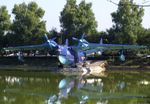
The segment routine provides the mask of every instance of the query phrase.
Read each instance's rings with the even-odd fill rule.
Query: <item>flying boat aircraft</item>
[[[131,45],[112,44],[104,44],[102,39],[100,39],[100,43],[90,43],[84,39],[84,35],[82,35],[81,39],[78,39],[74,37],[72,39],[76,41],[78,41],[78,45],[73,46],[69,46],[68,41],[68,39],[66,39],[65,45],[60,45],[55,42],[55,38],[49,40],[46,34],[45,37],[47,41],[45,43],[37,45],[21,46],[14,47],[10,47],[4,48],[4,50],[11,51],[15,51],[32,50],[53,50],[57,51],[57,55],[59,60],[62,65],[77,65],[75,64],[80,63],[82,64],[86,62],[86,57],[94,53],[99,53],[101,55],[104,51],[109,50],[121,50],[120,59],[121,61],[125,61],[125,59],[124,50],[128,50],[128,49],[132,50],[137,49],[142,49],[147,48],[147,46]]]

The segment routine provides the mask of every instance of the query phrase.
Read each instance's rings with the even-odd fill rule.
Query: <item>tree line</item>
[[[59,33],[56,28],[54,28],[50,30],[46,30],[46,21],[43,20],[43,18],[45,11],[35,2],[16,4],[14,6],[12,10],[12,14],[14,15],[14,18],[11,22],[11,16],[13,16],[9,14],[6,6],[1,6],[0,9],[0,47],[15,46],[24,45],[37,44],[45,42],[44,37],[43,39],[43,34],[48,34],[49,37],[57,37],[57,42],[61,44],[64,43],[65,39],[68,38],[69,40],[73,37],[75,37],[80,38],[82,34],[85,34],[87,39],[91,42],[99,42],[99,38],[103,38],[105,43],[129,44],[140,44],[150,46],[150,29],[145,29],[142,25],[142,18],[144,15],[144,8],[137,5],[132,1],[134,0],[120,0],[119,5],[118,3],[118,8],[115,12],[111,13],[113,25],[111,28],[105,31],[97,31],[97,27],[98,25],[93,12],[92,7],[92,3],[88,3],[84,0],[83,0],[78,4],[77,5],[76,0],[65,0],[67,1],[63,9],[60,13],[60,19],[59,17],[60,22],[61,30]],[[69,41],[71,45],[74,42],[70,41]]]

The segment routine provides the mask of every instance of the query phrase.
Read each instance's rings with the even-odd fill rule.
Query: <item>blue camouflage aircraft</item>
[[[78,63],[84,63],[86,61],[86,57],[94,53],[97,53],[101,55],[104,51],[109,50],[122,50],[120,55],[120,59],[121,61],[125,61],[125,59],[124,50],[128,50],[128,49],[132,50],[137,49],[142,49],[147,48],[147,46],[131,45],[112,44],[104,44],[102,39],[101,38],[100,43],[90,43],[84,39],[84,35],[82,35],[81,39],[78,39],[74,37],[72,39],[76,41],[78,41],[78,45],[74,46],[69,46],[68,41],[68,39],[66,39],[65,45],[60,45],[55,42],[55,38],[49,39],[48,38],[46,34],[45,37],[47,41],[45,43],[37,45],[22,46],[12,47],[4,48],[4,50],[13,51],[33,50],[55,50],[57,51],[57,55],[59,60],[61,64],[66,65],[76,65]]]

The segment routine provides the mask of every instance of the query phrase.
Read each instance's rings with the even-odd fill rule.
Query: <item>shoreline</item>
[[[146,71],[146,70],[150,71],[150,66],[146,66],[142,67],[139,65],[135,66],[109,66],[108,70],[107,68],[108,71],[115,70],[129,70],[127,71],[132,70]]]
[[[0,65],[0,71],[27,71],[31,72],[29,71],[35,72],[39,72],[37,71],[44,72],[57,72],[62,71],[62,68],[47,66],[35,66],[21,65]],[[111,71],[118,70],[122,71],[120,70],[126,71],[124,70],[131,71],[129,70],[134,71],[134,70],[141,71],[150,71],[150,66],[143,66],[145,67],[137,66],[115,66],[111,65],[107,67],[106,66],[106,71]]]
[[[49,57],[25,57],[25,61],[26,62],[22,63],[19,61],[18,61],[17,57],[0,57],[0,72],[1,70],[6,71],[4,70],[9,71],[36,71],[34,72],[38,71],[42,71],[40,72],[44,71],[47,72],[45,71],[55,72],[59,71],[63,68],[59,68],[58,65],[58,61],[57,57],[53,57],[47,56]],[[142,61],[142,59],[136,60],[138,59],[135,59],[131,60],[127,60],[127,61],[123,63],[119,62],[115,62],[115,63],[111,61],[106,61],[107,62],[108,66],[106,66],[106,71],[117,70],[143,70],[141,71],[145,70],[146,72],[146,70],[150,71],[150,62],[149,58],[148,60],[143,59]],[[98,61],[95,59],[91,59],[93,60],[89,60],[92,61]],[[105,60],[99,60],[101,61],[105,61]]]

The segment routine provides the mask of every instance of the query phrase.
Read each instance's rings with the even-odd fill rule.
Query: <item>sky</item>
[[[59,31],[61,30],[59,19],[60,15],[60,13],[63,9],[65,4],[66,4],[66,0],[0,0],[0,6],[5,5],[7,8],[9,12],[10,15],[12,10],[12,9],[14,6],[14,4],[18,4],[23,3],[23,2],[28,3],[32,1],[35,1],[38,5],[40,7],[45,10],[45,14],[43,18],[43,20],[47,21],[46,24],[47,31],[51,30],[52,28],[56,28],[58,32]],[[96,20],[98,23],[97,31],[105,31],[111,27],[113,23],[112,22],[111,13],[116,11],[117,10],[117,6],[113,4],[107,0],[86,0],[86,2],[92,2],[92,9],[95,15]],[[145,13],[143,19],[142,25],[146,28],[150,28],[150,7],[145,7]],[[150,0],[133,0],[138,4],[144,4],[148,5],[150,4]],[[118,0],[112,0],[113,2],[117,3],[120,1]],[[79,4],[81,1],[82,0],[77,0],[77,4]],[[11,20],[13,20],[13,14],[11,17]]]

